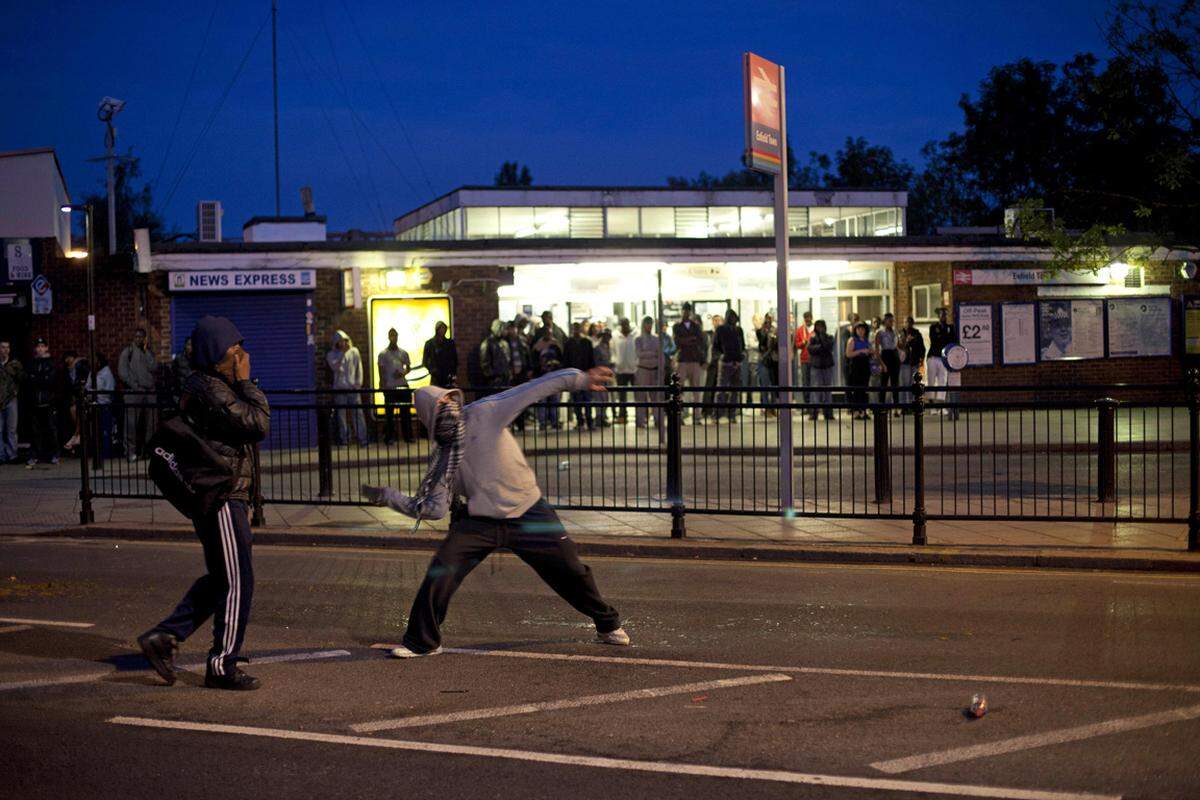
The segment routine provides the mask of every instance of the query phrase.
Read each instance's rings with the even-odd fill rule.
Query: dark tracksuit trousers
[[[231,674],[236,666],[248,622],[254,583],[251,556],[252,536],[245,501],[230,500],[208,518],[194,520],[194,525],[201,542],[208,572],[195,581],[173,612],[154,629],[174,635],[181,643],[211,616],[213,620],[214,643],[208,657],[208,670],[217,675]]]
[[[507,548],[535,570],[542,579],[576,610],[593,620],[599,632],[608,633],[620,627],[619,613],[604,601],[597,588],[590,569],[579,560],[574,542],[570,539],[553,509],[542,498],[522,516],[511,520],[465,516],[452,520],[449,533],[432,560],[412,606],[403,644],[415,652],[427,652],[438,647],[441,641],[440,626],[444,620],[451,597],[468,574],[497,548]]]

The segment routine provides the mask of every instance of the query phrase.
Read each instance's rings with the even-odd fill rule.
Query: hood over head
[[[736,312],[731,308],[726,311],[725,320],[726,324],[731,325],[735,325],[739,323],[739,318]]]
[[[199,319],[191,335],[193,350],[191,361],[194,368],[201,370],[210,369],[222,360],[230,347],[242,343],[244,339],[234,324],[228,318],[206,315]]]
[[[331,338],[331,346],[336,347],[342,340],[346,341],[348,346],[353,346],[352,340],[350,338],[344,331],[339,329],[334,332]]]
[[[498,338],[502,336],[505,328],[505,323],[499,319],[494,319],[490,326],[491,335]]]
[[[449,389],[433,386],[428,386],[417,389],[414,393],[414,406],[419,419],[432,436],[435,429],[435,412],[439,399],[448,394],[452,394],[458,398],[460,406],[465,406],[465,400],[462,392],[458,389]]]

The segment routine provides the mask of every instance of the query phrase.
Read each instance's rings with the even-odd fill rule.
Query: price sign
[[[993,366],[993,310],[990,304],[960,304],[957,309],[956,320],[959,336],[959,342],[968,350],[970,366]]]

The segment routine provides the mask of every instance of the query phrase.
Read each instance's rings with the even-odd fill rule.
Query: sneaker
[[[389,650],[389,654],[391,658],[406,659],[437,655],[443,652],[441,645],[430,651],[424,652],[417,652],[404,645]]]
[[[260,688],[260,680],[236,668],[231,674],[223,675],[217,675],[209,670],[206,674],[205,683],[206,688],[240,691],[251,691]]]
[[[51,458],[49,463],[52,465],[57,465],[59,462],[59,456],[55,456]]]
[[[127,462],[131,464],[138,462],[138,456],[135,454],[127,456]]]
[[[597,632],[596,643],[618,646],[628,646],[632,643],[629,636],[622,627],[609,632]]]
[[[176,676],[174,664],[174,655],[178,648],[177,640],[174,636],[161,631],[151,630],[138,637],[137,641],[143,653],[150,665],[163,679],[167,685],[173,685],[176,681]]]
[[[35,458],[31,458],[26,461],[26,469],[32,469],[38,464],[38,460]]]

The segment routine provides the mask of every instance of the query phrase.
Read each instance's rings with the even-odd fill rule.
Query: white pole
[[[789,285],[788,169],[785,70],[782,64],[779,68],[779,108],[781,151],[780,173],[774,179],[774,216],[777,270],[777,320],[780,399],[782,403],[791,403],[791,395],[787,390],[791,385],[791,364],[792,360]],[[785,514],[794,510],[793,436],[790,407],[779,408],[778,418],[780,441],[779,465],[780,479],[780,507]]]

